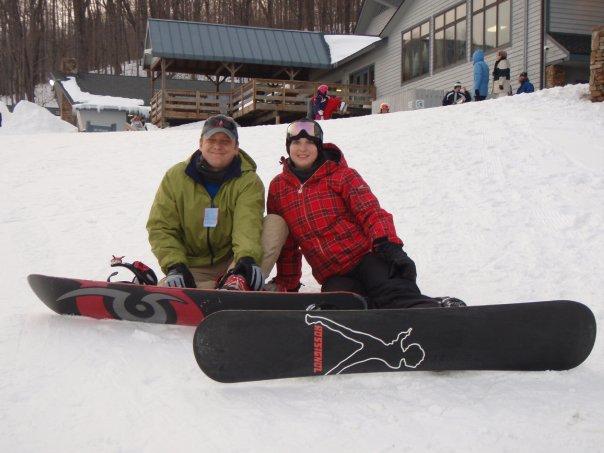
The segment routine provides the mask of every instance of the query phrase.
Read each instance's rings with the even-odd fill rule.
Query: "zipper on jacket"
[[[321,254],[325,257],[326,255],[322,247],[321,242],[321,241],[316,238],[315,239],[319,247]],[[305,200],[302,200],[302,205],[305,219],[308,219]],[[302,194],[304,185],[308,182],[308,179],[305,183],[301,183],[301,184],[297,191],[298,194]],[[312,231],[311,225],[309,223],[309,230]]]
[[[210,254],[211,260],[210,265],[213,266],[214,262],[214,254],[210,239],[210,227],[206,227],[207,235],[207,241],[208,247]],[[211,208],[215,208],[214,204],[214,200],[212,197],[211,199]]]

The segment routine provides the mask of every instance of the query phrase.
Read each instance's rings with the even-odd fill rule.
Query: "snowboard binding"
[[[154,286],[158,284],[158,279],[154,271],[150,267],[139,261],[135,261],[132,263],[124,262],[123,260],[124,256],[117,256],[113,255],[111,261],[111,267],[122,267],[132,272],[135,276],[129,281],[126,280],[116,281],[120,283],[129,283],[141,285],[152,285]],[[107,277],[107,282],[117,282],[110,280],[121,273],[118,271],[114,271]]]

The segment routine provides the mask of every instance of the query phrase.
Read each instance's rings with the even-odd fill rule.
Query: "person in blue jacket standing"
[[[520,85],[517,90],[516,94],[526,93],[530,93],[534,92],[534,87],[532,83],[530,82],[526,71],[519,74],[518,83],[519,81]]]
[[[473,55],[473,65],[474,83],[473,87],[474,91],[474,101],[480,101],[485,100],[488,94],[489,72],[488,66],[484,60],[484,52],[478,48]]]

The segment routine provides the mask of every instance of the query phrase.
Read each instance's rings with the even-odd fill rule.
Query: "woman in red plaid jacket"
[[[289,235],[277,262],[277,275],[273,282],[278,290],[297,291],[300,286],[302,254],[311,266],[313,275],[322,286],[321,291],[351,291],[366,296],[372,308],[393,308],[463,306],[463,301],[451,298],[432,298],[421,294],[416,284],[416,269],[414,263],[403,250],[401,241],[396,234],[392,216],[382,208],[367,184],[357,172],[348,166],[341,151],[332,143],[323,143],[323,132],[317,122],[305,119],[290,124],[287,131],[286,146],[289,158],[282,159],[283,171],[271,181],[268,196],[268,213],[282,216],[289,227]]]

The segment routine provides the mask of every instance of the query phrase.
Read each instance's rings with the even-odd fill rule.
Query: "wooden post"
[[[290,80],[294,80],[295,76],[297,76],[300,71],[292,68],[286,68],[288,69],[284,69],[284,70],[288,76],[289,76]]]
[[[161,107],[160,128],[164,128],[166,126],[165,115],[166,103],[165,80],[165,75],[166,63],[164,58],[161,58],[161,93],[162,91],[161,98]]]
[[[256,79],[253,79],[252,89],[253,101],[253,110],[257,109],[256,108]]]
[[[154,92],[155,81],[154,76],[154,71],[148,71],[148,72],[150,75],[151,87],[151,91],[150,100],[153,98]]]

